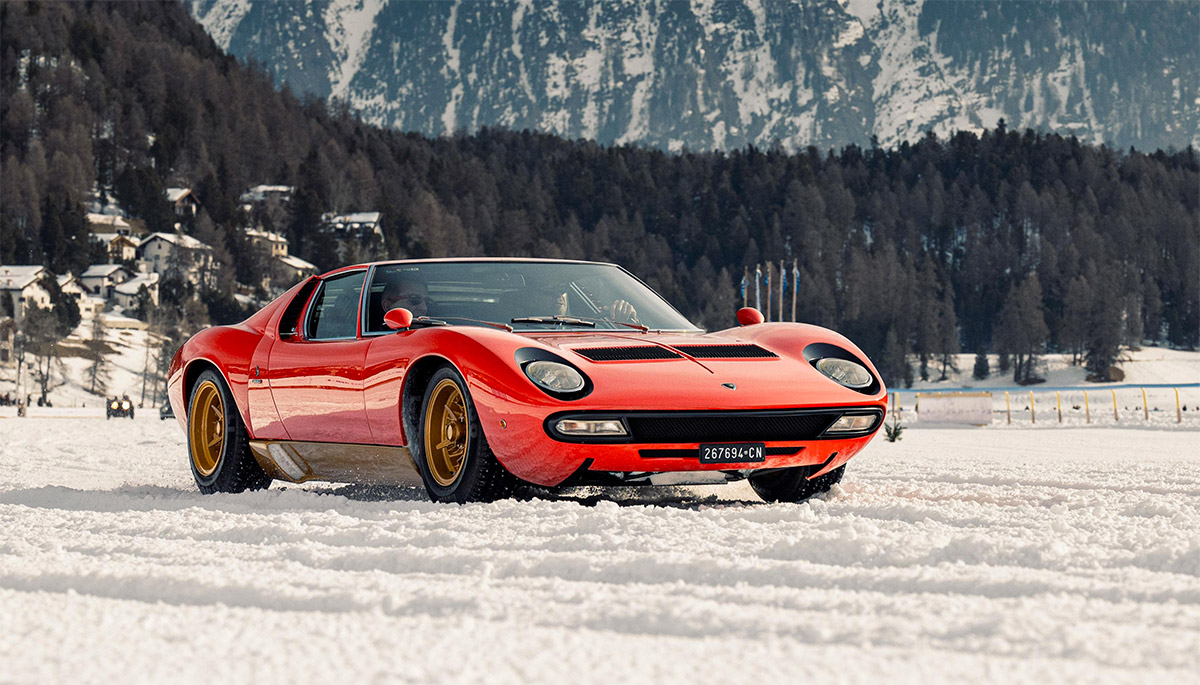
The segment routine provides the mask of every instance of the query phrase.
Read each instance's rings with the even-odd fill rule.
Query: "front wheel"
[[[418,419],[418,432],[410,447],[428,493],[434,501],[466,503],[494,501],[511,495],[518,482],[498,461],[488,445],[463,378],[453,367],[445,366],[434,373],[426,388]]]
[[[197,380],[189,398],[187,421],[188,446],[192,473],[199,490],[206,494],[221,492],[230,493],[267,488],[272,480],[256,461],[249,447],[249,437],[227,384],[218,373],[210,369],[203,372]]]
[[[845,469],[844,465],[816,478],[808,479],[810,475],[821,467],[817,466],[804,466],[781,469],[759,474],[751,474],[748,479],[752,488],[766,502],[801,502],[828,491],[843,478]]]

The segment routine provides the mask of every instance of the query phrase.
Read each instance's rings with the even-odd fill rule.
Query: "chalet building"
[[[60,291],[65,295],[69,296],[77,301],[86,296],[87,292],[78,278],[69,272],[68,273],[57,277],[56,281]]]
[[[131,312],[137,308],[139,304],[141,291],[144,287],[152,305],[158,306],[160,275],[155,273],[140,274],[117,286],[113,290],[113,304],[120,306]]]
[[[358,212],[346,214],[323,214],[322,219],[325,229],[340,239],[355,237],[363,238],[368,237],[375,237],[382,241],[383,234],[380,224],[380,212]]]
[[[116,286],[133,278],[134,274],[124,267],[117,264],[97,264],[91,266],[80,275],[79,280],[83,287],[88,293],[97,295],[104,299],[110,299]]]
[[[289,202],[294,189],[293,186],[279,185],[257,185],[244,192],[239,198],[240,203],[244,205],[251,205],[271,202],[284,203]]]
[[[191,236],[180,233],[154,233],[142,240],[138,248],[138,258],[143,262],[141,270],[169,276],[173,271],[178,271],[181,278],[197,285],[211,284],[214,255],[212,247]]]
[[[287,256],[289,249],[289,241],[282,234],[254,229],[246,229],[245,234],[255,246],[263,250],[267,255],[273,259],[280,256]]]
[[[317,273],[317,266],[293,255],[284,255],[272,261],[272,284],[276,286],[275,290],[280,292],[290,287],[301,280]]]
[[[132,234],[132,226],[125,218],[120,216],[107,214],[90,213],[86,215],[90,232],[94,234],[112,234],[128,236]]]
[[[53,276],[45,267],[34,265],[22,265],[20,266],[0,266],[0,296],[8,301],[3,305],[10,310],[17,326],[20,327],[26,311],[31,307],[51,308],[51,293],[40,283],[44,279]]]
[[[200,205],[197,199],[190,188],[176,188],[172,187],[166,189],[167,200],[172,204],[176,215],[182,217],[190,217],[194,216],[198,213]]]
[[[110,262],[113,263],[130,261],[136,259],[138,246],[140,242],[139,238],[129,235],[110,233],[92,233],[89,238],[92,242],[104,244]]]

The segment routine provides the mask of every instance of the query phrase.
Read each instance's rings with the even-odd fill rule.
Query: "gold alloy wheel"
[[[446,378],[437,384],[431,394],[425,410],[424,443],[427,465],[434,480],[443,487],[449,487],[456,481],[464,464],[470,437],[464,396],[456,381]]]
[[[214,382],[206,380],[199,386],[194,395],[189,413],[189,440],[192,450],[193,464],[199,474],[206,477],[212,475],[216,470],[223,449],[226,433],[224,407],[219,388]]]

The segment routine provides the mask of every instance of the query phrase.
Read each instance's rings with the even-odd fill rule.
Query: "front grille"
[[[642,458],[651,459],[699,459],[699,448],[685,448],[683,449],[639,449],[639,454]],[[783,446],[781,447],[766,447],[765,452],[766,456],[793,456],[805,448],[798,446]]]
[[[680,355],[662,347],[641,345],[635,346],[580,348],[573,349],[572,351],[593,361],[603,362],[612,361],[682,359]]]
[[[683,353],[698,359],[754,359],[777,358],[777,354],[753,344],[712,344],[710,345],[677,345],[673,347]]]
[[[626,417],[634,443],[682,443],[760,441],[802,441],[816,439],[841,415],[840,411],[827,412],[762,412],[722,413],[714,412],[639,415],[633,414]]]

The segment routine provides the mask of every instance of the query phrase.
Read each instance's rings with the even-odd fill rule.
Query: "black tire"
[[[193,387],[188,402],[188,441],[189,463],[198,488],[203,494],[224,493],[235,493],[268,488],[272,479],[263,470],[254,457],[249,447],[249,436],[228,386],[219,373],[210,369],[200,374]],[[192,429],[196,397],[200,390],[207,383],[215,384],[220,396],[223,411],[225,431],[215,469],[207,476],[198,469]]]
[[[489,502],[511,496],[520,481],[500,464],[488,445],[468,390],[462,377],[452,366],[442,366],[429,379],[416,414],[417,419],[414,439],[410,441],[410,451],[419,469],[427,492],[432,500],[438,502]],[[465,457],[453,481],[447,485],[438,482],[432,473],[425,447],[427,408],[435,389],[445,380],[452,381],[462,394],[467,414],[468,435]]]
[[[131,409],[129,412],[129,417],[131,420],[134,419],[134,410]]]
[[[804,466],[775,470],[759,474],[751,474],[748,479],[752,488],[766,502],[801,502],[828,491],[843,478],[845,465],[811,480],[807,477],[818,471],[823,465],[815,466]]]

